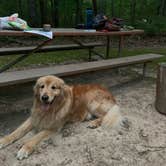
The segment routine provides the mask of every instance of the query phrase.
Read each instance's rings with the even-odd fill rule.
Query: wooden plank
[[[83,43],[84,46],[81,46],[77,44],[73,44],[57,45],[51,45],[42,47],[41,49],[36,52],[44,52],[59,51],[68,50],[81,49],[90,48],[102,46],[105,44],[101,42],[92,42],[90,43]],[[9,55],[17,54],[21,54],[29,52],[30,52],[36,47],[30,46],[32,47],[28,46],[30,47],[21,47],[5,48],[0,48],[0,56]]]
[[[166,114],[166,63],[161,63],[158,67],[157,81],[156,92],[156,100],[155,104],[157,111],[159,111],[161,113]]]
[[[149,62],[156,59],[163,57],[163,55],[157,54],[143,54],[145,55],[140,55],[128,57],[118,58],[106,60],[96,61],[92,62],[88,62],[80,63],[76,64],[62,65],[51,67],[42,68],[32,69],[20,71],[15,71],[3,73],[0,74],[0,86],[5,86],[9,85],[16,84],[24,83],[33,81],[37,78],[46,75],[55,75],[63,77],[64,76],[74,75],[87,72],[100,70],[112,68],[125,66],[129,65],[134,64]]]
[[[144,32],[144,30],[136,29],[128,31],[117,31],[105,32],[95,31],[97,32],[92,32],[87,30],[83,30],[71,28],[52,28],[53,33],[54,37],[59,36],[118,36],[123,35],[121,36],[126,35],[136,35],[143,34]],[[36,34],[27,33],[23,31],[6,30],[0,30],[0,36],[40,36]]]

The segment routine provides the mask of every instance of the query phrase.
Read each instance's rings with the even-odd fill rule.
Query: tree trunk
[[[114,7],[114,0],[111,0],[111,14],[113,18],[115,16]]]
[[[165,14],[166,6],[166,0],[160,0],[160,1],[157,8],[157,15],[162,16],[166,15]]]
[[[55,14],[54,21],[54,25],[57,26],[59,25],[59,9],[58,11],[59,4],[59,0],[54,0],[54,16]]]
[[[136,9],[136,0],[131,0],[131,10],[130,8],[131,12],[131,24],[134,25],[135,23]]]
[[[55,9],[54,0],[49,1],[51,2],[51,26],[54,27],[55,25],[55,21],[54,23],[55,17],[55,13],[54,15]]]
[[[59,18],[58,5],[59,5],[58,0],[51,0],[51,14],[52,18],[51,19],[51,23],[53,27],[57,27],[59,23]]]
[[[29,14],[29,22],[30,26],[36,27],[37,26],[37,22],[36,9],[36,0],[28,0],[28,4]]]
[[[119,0],[119,17],[121,17],[122,11],[122,0]]]
[[[47,13],[46,15],[47,11],[46,6],[47,6],[47,2],[45,0],[41,0],[39,1],[40,5],[40,12],[41,20],[41,24],[45,24],[48,23],[47,20]]]
[[[75,20],[76,24],[76,25],[83,22],[82,9],[82,0],[76,0],[76,22]]]
[[[162,63],[158,68],[157,82],[156,95],[156,101],[155,106],[156,104],[156,109],[160,112],[164,114],[166,114],[166,63]]]
[[[163,11],[163,16],[166,16],[166,0],[165,1]]]
[[[99,13],[103,13],[103,15],[106,11],[106,0],[99,0],[98,3],[99,1],[98,6],[98,11]]]
[[[92,0],[93,5],[94,15],[97,15],[97,1],[96,0]]]
[[[22,5],[22,0],[18,0],[18,5],[19,17],[22,17],[23,16]]]

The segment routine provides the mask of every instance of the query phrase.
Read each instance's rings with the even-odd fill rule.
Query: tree
[[[51,0],[51,13],[52,19],[51,23],[52,21],[52,26],[53,26],[57,27],[59,24],[59,9],[58,11],[59,4],[59,0]]]
[[[111,16],[114,17],[115,16],[114,7],[114,0],[111,0]]]
[[[130,5],[130,11],[131,19],[130,17],[131,21],[131,24],[134,25],[135,24],[136,10],[136,0],[131,0]]]
[[[82,0],[76,0],[76,26],[78,23],[82,23],[83,22],[82,9]]]
[[[122,0],[119,0],[119,17],[121,17],[122,11]]]
[[[105,13],[106,9],[106,0],[99,0],[98,3],[98,12],[101,13]]]
[[[158,12],[157,11],[158,15],[163,16],[165,16],[166,14],[166,0],[161,0],[159,1]]]
[[[22,0],[18,0],[17,2],[18,4],[18,8],[19,16],[22,16],[23,13],[22,8]]]
[[[96,0],[92,0],[93,5],[94,15],[97,15],[97,4]]]
[[[37,24],[37,19],[36,8],[37,8],[36,4],[36,0],[28,0],[27,3],[28,1],[28,5],[29,13],[28,11],[29,15],[29,19],[30,25],[31,26],[35,27]]]
[[[44,0],[39,0],[39,3],[40,3],[40,17],[41,17],[41,22],[42,24],[49,23],[47,22],[47,15],[48,13],[47,13],[47,1]],[[46,13],[47,13],[47,14]]]

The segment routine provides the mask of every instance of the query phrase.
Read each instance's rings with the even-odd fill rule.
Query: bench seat
[[[57,51],[70,50],[81,49],[99,47],[104,45],[104,43],[100,42],[91,42],[89,43],[83,43],[83,45],[82,46],[78,44],[73,44],[57,45],[51,45],[45,46],[38,50],[37,52],[46,52]],[[32,51],[35,47],[36,46],[29,46],[27,47],[20,47],[4,48],[0,48],[0,56],[8,55],[21,54],[27,53]]]
[[[85,62],[76,64],[60,65],[49,67],[30,69],[20,71],[16,71],[6,72],[0,74],[0,87],[5,86],[11,85],[24,83],[31,82],[35,80],[39,77],[46,75],[54,75],[62,77],[67,76],[74,75],[87,72],[101,70],[119,67],[121,67],[133,64],[146,63],[150,62],[153,60],[163,57],[163,55],[157,54],[142,54],[144,55],[139,55],[127,57],[117,58],[107,60],[103,60],[90,62]]]

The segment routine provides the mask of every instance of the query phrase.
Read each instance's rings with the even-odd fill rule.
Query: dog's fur
[[[117,124],[121,121],[121,117],[118,106],[113,96],[104,88],[99,85],[93,85],[89,84],[85,85],[79,85],[69,86],[61,79],[57,77],[53,76],[45,76],[38,79],[34,88],[34,101],[30,118],[25,121],[21,126],[12,133],[4,138],[0,139],[0,149],[12,143],[17,140],[23,136],[33,128],[37,129],[39,133],[26,142],[17,154],[17,158],[20,159],[26,158],[33,151],[35,146],[42,140],[49,137],[55,132],[60,130],[66,123],[70,122],[74,122],[88,120],[92,119],[92,117],[96,117],[96,119],[91,121],[90,126],[92,129],[101,125],[108,126],[113,126]]]

